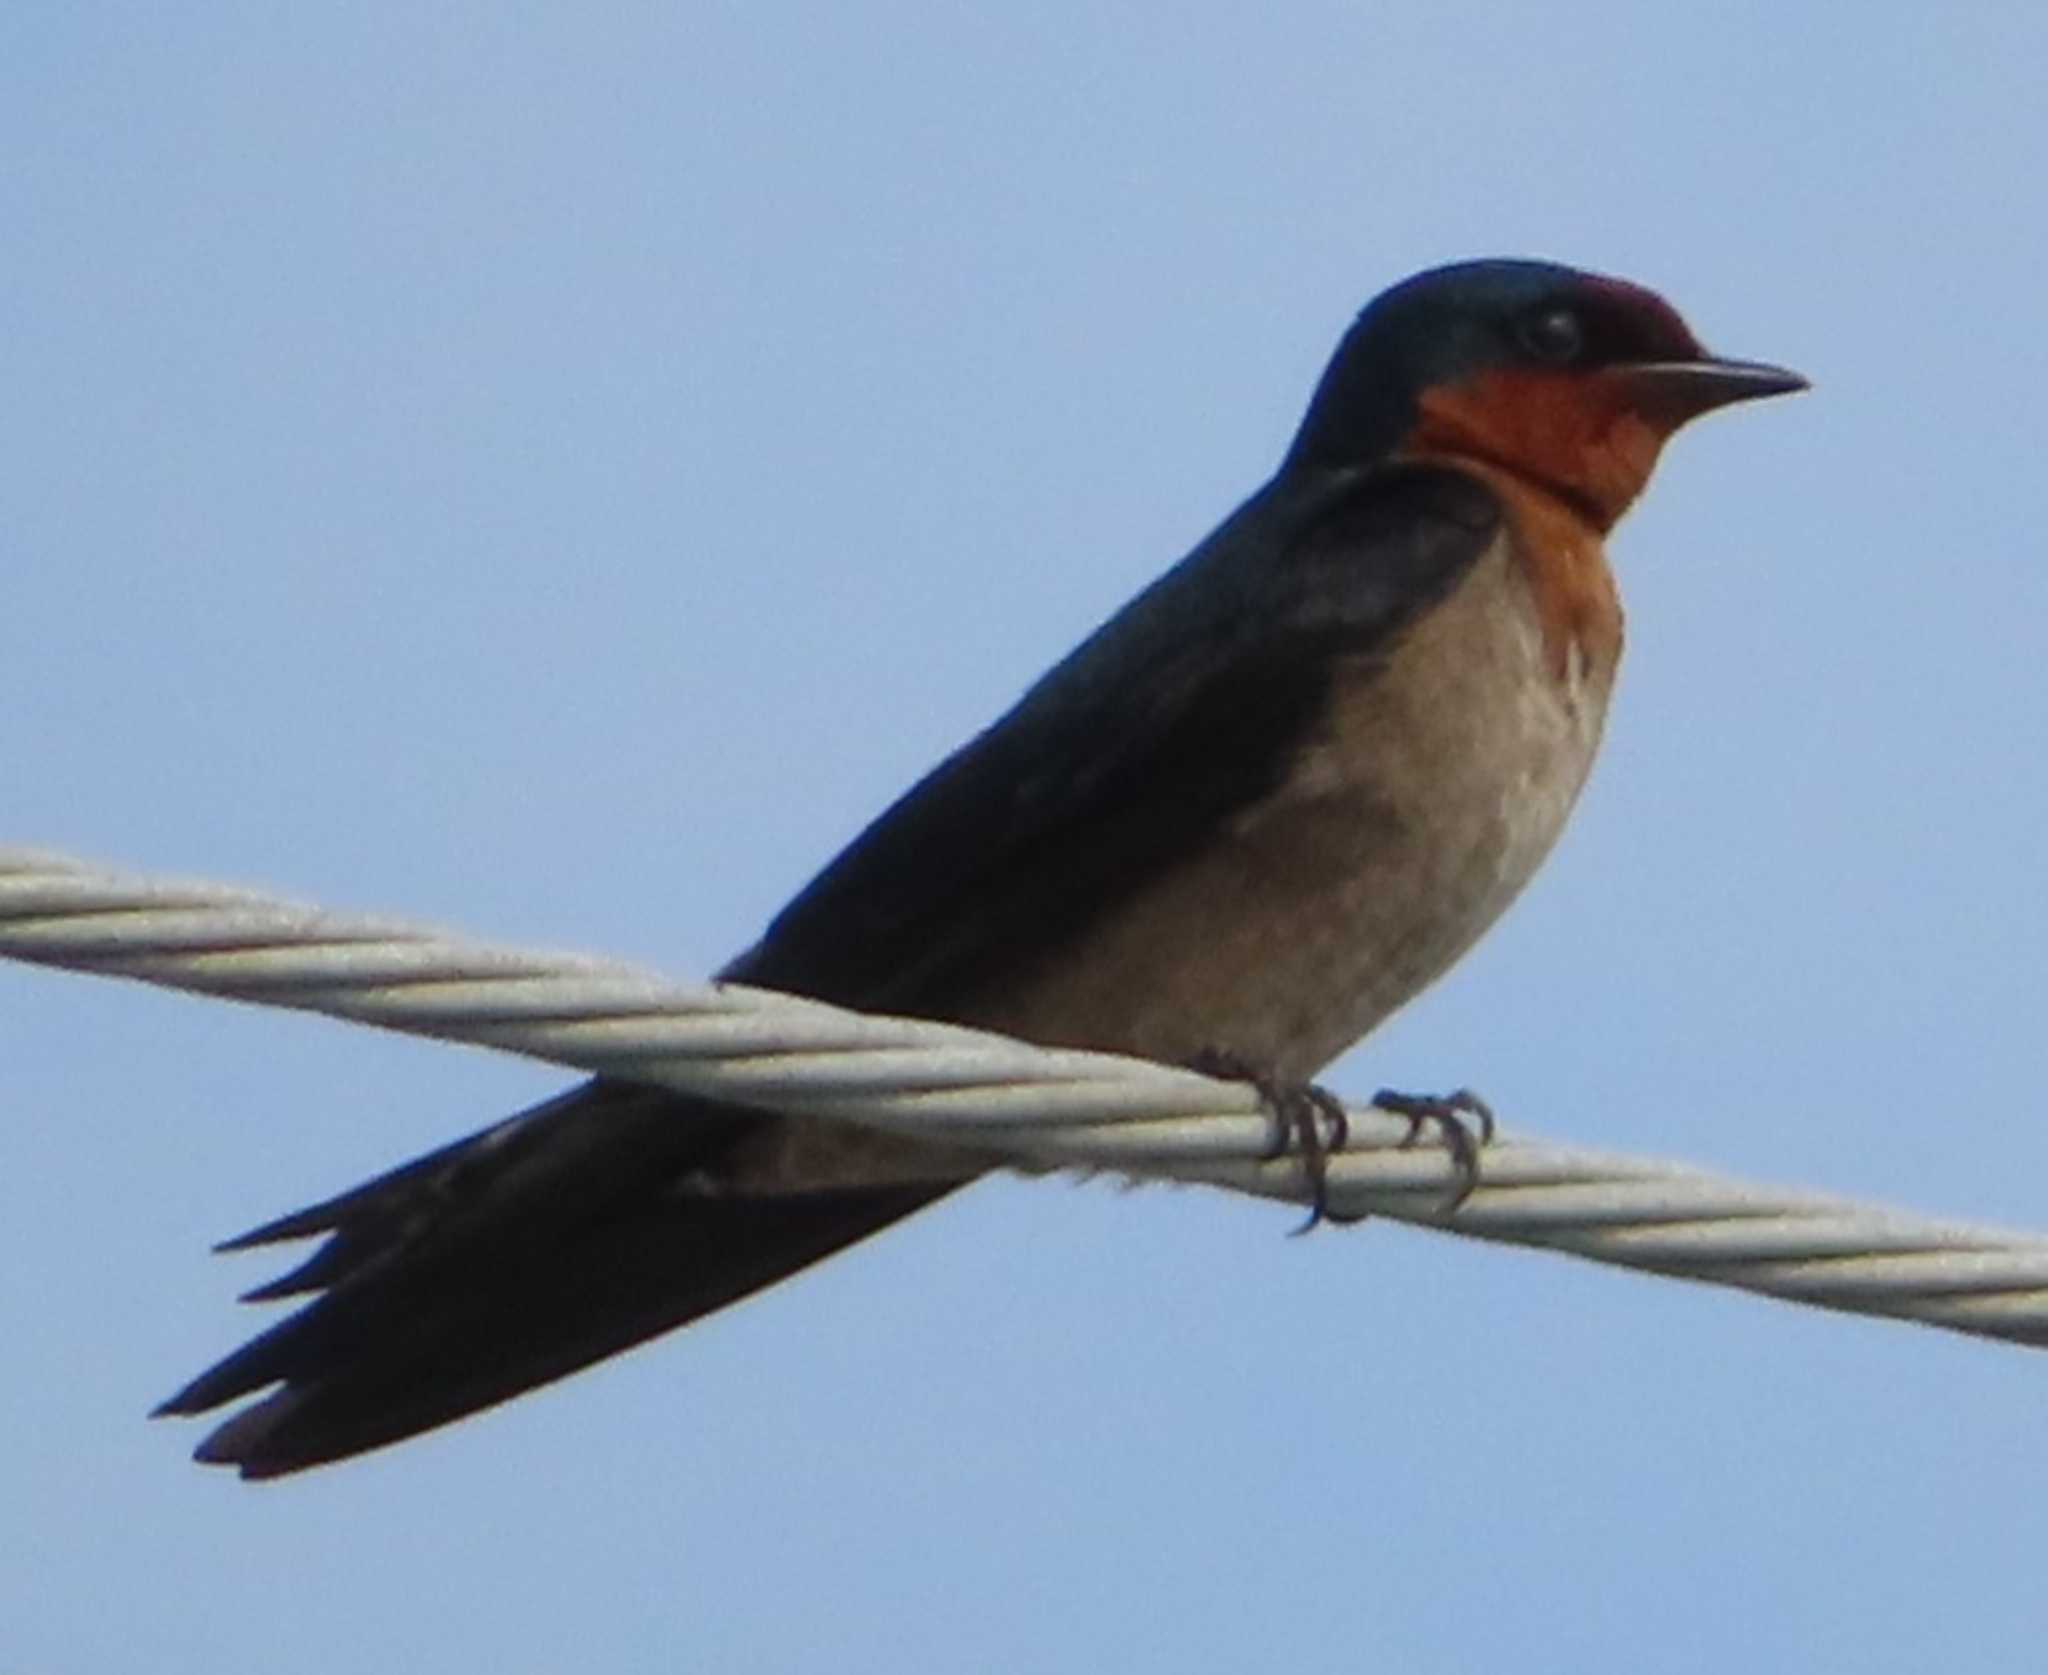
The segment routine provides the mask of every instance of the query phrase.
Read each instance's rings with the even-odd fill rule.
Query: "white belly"
[[[977,1021],[1042,1041],[1109,1048],[1176,1061],[1222,1049],[1283,1076],[1307,1078],[1443,973],[1513,901],[1554,843],[1587,775],[1601,732],[1612,669],[1585,670],[1575,648],[1563,680],[1552,669],[1526,582],[1502,539],[1458,589],[1407,634],[1388,660],[1359,660],[1340,671],[1328,729],[1302,751],[1286,792],[1241,816],[1228,836],[1090,929],[1085,961],[1064,962],[1037,991],[1003,995]]]

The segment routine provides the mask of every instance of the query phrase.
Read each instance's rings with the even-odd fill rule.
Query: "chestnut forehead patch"
[[[1603,276],[1586,276],[1581,289],[1594,324],[1606,340],[1601,345],[1614,358],[1651,358],[1694,359],[1704,354],[1702,346],[1676,310],[1658,294],[1628,281]]]

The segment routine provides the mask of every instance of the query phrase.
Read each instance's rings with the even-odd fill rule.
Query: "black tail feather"
[[[278,1388],[227,1419],[199,1445],[197,1459],[236,1466],[245,1477],[271,1477],[388,1444],[510,1398],[733,1302],[906,1215],[951,1188],[948,1182],[853,1188],[782,1197],[694,1195],[680,1185],[761,1118],[644,1089],[596,1081],[348,1192],[231,1241],[235,1249],[323,1232],[330,1238],[296,1269],[248,1294],[262,1300],[316,1290],[320,1295],[176,1392],[156,1412],[195,1415],[275,1384]]]
[[[215,1245],[216,1253],[234,1253],[333,1231],[362,1216],[401,1202],[407,1190],[429,1181],[435,1175],[458,1169],[463,1161],[486,1151],[494,1141],[525,1125],[541,1122],[556,1107],[566,1108],[585,1097],[594,1084],[583,1084],[547,1102],[445,1145],[336,1196],[275,1219]]]

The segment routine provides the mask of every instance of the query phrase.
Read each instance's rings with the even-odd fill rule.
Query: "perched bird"
[[[721,975],[846,1006],[978,1025],[1042,1043],[1237,1066],[1272,1086],[1297,1086],[1440,975],[1507,908],[1554,842],[1592,764],[1622,646],[1622,612],[1602,541],[1645,486],[1666,438],[1706,410],[1805,387],[1794,372],[1709,356],[1671,307],[1645,288],[1547,263],[1489,259],[1423,272],[1371,302],[1342,341],[1276,474],[1216,530],[858,837]],[[598,1078],[324,1203],[244,1234],[228,1248],[327,1234],[305,1264],[250,1296],[314,1299],[172,1396],[158,1411],[193,1415],[275,1385],[208,1435],[196,1457],[266,1478],[388,1444],[496,1403],[714,1311],[890,1224],[971,1179],[975,1164],[938,1148]]]

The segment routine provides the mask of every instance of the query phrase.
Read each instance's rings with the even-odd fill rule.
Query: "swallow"
[[[1482,260],[1422,272],[1369,303],[1341,341],[1275,474],[1209,536],[861,833],[720,976],[850,1007],[974,1025],[1049,1045],[1245,1067],[1266,1086],[1300,1086],[1454,963],[1514,900],[1557,838],[1593,763],[1623,645],[1623,614],[1604,539],[1646,486],[1665,440],[1706,411],[1806,387],[1793,371],[1709,355],[1670,304],[1638,285],[1540,261]],[[301,1265],[248,1297],[311,1299],[163,1403],[157,1412],[193,1416],[254,1395],[203,1439],[195,1457],[263,1479],[365,1452],[461,1418],[726,1307],[965,1185],[985,1165],[940,1147],[598,1078],[222,1248],[326,1236]]]

